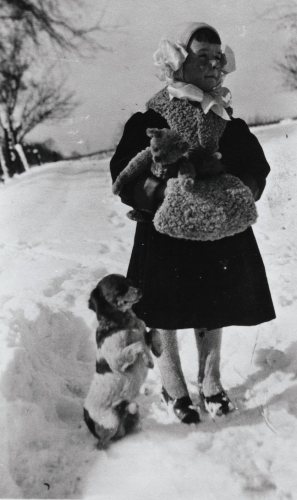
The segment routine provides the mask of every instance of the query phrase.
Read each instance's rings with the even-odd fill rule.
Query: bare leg
[[[202,389],[205,396],[211,396],[218,393],[222,390],[220,379],[220,357],[222,333],[222,329],[218,329],[209,331],[205,329],[195,329],[195,335],[198,352],[199,365],[198,382],[199,385]]]
[[[174,399],[188,396],[188,392],[184,376],[182,370],[178,349],[177,334],[175,330],[166,330],[158,329],[161,335],[163,351],[161,355],[158,359],[158,364],[161,374],[162,383],[170,397]]]
[[[197,424],[200,420],[199,413],[193,406],[193,404],[188,392],[182,369],[178,350],[177,335],[175,330],[165,330],[159,329],[162,342],[162,353],[158,360],[158,364],[160,369],[163,387],[162,392],[164,400],[168,406],[172,405],[174,413],[180,421],[186,424]]]
[[[195,335],[198,352],[199,363],[198,382],[200,395],[204,403],[205,408],[211,415],[213,417],[228,413],[234,410],[234,408],[228,396],[222,387],[220,380],[220,357],[222,334],[222,329],[219,329],[207,331],[206,329],[195,329]]]

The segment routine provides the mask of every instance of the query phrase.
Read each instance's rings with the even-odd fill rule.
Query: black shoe
[[[196,424],[200,422],[200,417],[198,411],[194,407],[192,402],[189,396],[185,396],[180,398],[175,399],[171,398],[163,386],[161,393],[166,404],[172,404],[172,406],[174,413],[181,422],[188,424],[192,423]]]
[[[227,394],[224,390],[214,395],[206,397],[200,387],[199,393],[200,397],[203,402],[204,406],[206,410],[213,418],[217,416],[226,415],[236,409],[230,400]]]

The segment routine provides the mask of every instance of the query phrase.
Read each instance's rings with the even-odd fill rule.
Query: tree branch
[[[64,79],[57,85],[57,80],[53,78],[49,78],[48,74],[43,76],[43,79],[36,84],[31,84],[30,88],[22,100],[21,122],[17,133],[19,141],[22,141],[24,137],[38,125],[47,121],[54,121],[63,119],[69,116],[72,111],[80,104],[75,97],[75,92],[67,90],[66,82]]]
[[[109,31],[117,26],[106,29],[103,23],[103,17],[105,13],[106,7],[104,8],[100,18],[90,25],[86,25],[82,22],[86,2],[78,0],[58,0],[54,1],[26,0],[0,0],[1,20],[9,22],[20,23],[23,29],[23,33],[29,36],[40,49],[43,44],[43,35],[47,36],[49,42],[67,51],[73,51],[80,56],[84,55],[84,51],[93,51],[98,48],[105,50],[109,49],[93,37],[93,33]]]

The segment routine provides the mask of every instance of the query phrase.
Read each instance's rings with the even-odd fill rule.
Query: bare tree
[[[30,38],[36,46],[41,47],[47,39],[51,44],[66,50],[74,52],[79,55],[85,55],[84,49],[107,49],[93,35],[98,32],[107,31],[116,27],[103,27],[103,18],[106,10],[104,8],[99,17],[90,26],[89,22],[85,22],[85,11],[88,7],[88,2],[85,0],[0,0],[0,19],[3,24],[7,26],[19,24],[24,34]]]
[[[0,77],[0,123],[2,132],[1,135],[1,147],[2,151],[1,160],[2,168],[6,169],[10,175],[24,170],[26,165],[22,165],[18,154],[15,149],[15,139],[12,122],[14,110],[16,106],[19,93],[25,89],[23,78],[30,65],[30,58],[26,56],[24,49],[24,44],[18,26],[14,29],[5,33],[1,39],[1,54]]]
[[[40,123],[51,120],[58,120],[68,117],[75,107],[79,104],[75,97],[75,92],[68,89],[67,82],[55,69],[55,65],[47,66],[42,70],[32,56],[28,56],[24,50],[19,36],[16,32],[14,36],[10,35],[10,43],[6,45],[6,57],[2,59],[0,67],[0,121],[3,132],[3,139],[6,145],[6,151],[4,155],[10,175],[23,170],[27,167],[24,155],[21,146],[25,135]],[[23,165],[19,164],[19,159]]]
[[[85,19],[84,13],[88,5],[88,0],[0,0],[0,20],[2,24],[1,30],[0,47],[1,64],[0,69],[0,120],[1,164],[7,168],[11,175],[26,168],[20,143],[26,134],[38,124],[47,120],[61,119],[67,117],[77,104],[74,96],[74,92],[67,90],[66,80],[57,75],[53,68],[48,69],[48,62],[52,58],[52,52],[59,49],[64,55],[66,51],[79,57],[91,55],[97,49],[108,49],[98,41],[97,32],[114,30],[116,26],[103,28],[103,20],[105,9],[101,10],[101,16],[90,25]],[[41,72],[39,67],[42,62],[46,71]],[[23,159],[23,165],[20,165],[18,155]]]
[[[31,78],[26,88],[21,92],[15,109],[14,130],[15,138],[18,143],[22,143],[25,136],[30,132],[38,125],[46,121],[56,121],[67,118],[80,103],[75,97],[75,92],[68,89],[67,80],[56,75],[54,68],[49,68],[36,82]]]
[[[276,66],[280,71],[283,77],[285,85],[289,90],[297,90],[297,0],[286,0],[277,2],[270,6],[264,11],[263,18],[268,21],[272,22],[279,31],[281,31],[283,38],[283,52],[284,54],[281,60],[276,60]]]

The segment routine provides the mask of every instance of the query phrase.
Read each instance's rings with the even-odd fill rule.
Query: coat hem
[[[194,325],[192,322],[188,324],[186,323],[179,323],[177,327],[176,324],[157,322],[147,320],[143,317],[139,318],[146,322],[146,326],[149,328],[152,328],[168,330],[178,330],[200,328],[205,328],[209,330],[212,330],[221,328],[225,328],[233,326],[243,326],[250,327],[259,325],[275,320],[277,316],[272,316],[261,320],[251,320],[253,321],[245,320],[247,321],[240,320],[230,321],[223,321],[219,323],[211,323],[204,321],[197,321],[197,324]]]

